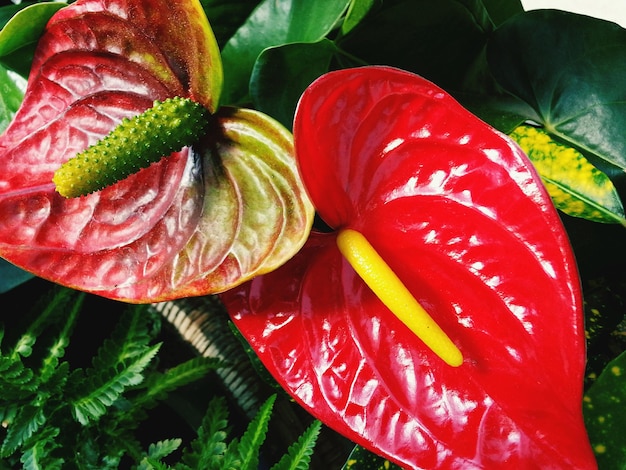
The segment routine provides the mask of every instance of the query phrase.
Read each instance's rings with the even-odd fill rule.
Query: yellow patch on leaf
[[[520,125],[510,133],[510,137],[516,141],[532,162],[542,179],[556,207],[571,216],[582,218],[597,222],[626,224],[626,218],[623,206],[615,188],[608,176],[598,169],[587,160],[584,155],[574,148],[555,141],[545,130],[527,125]]]

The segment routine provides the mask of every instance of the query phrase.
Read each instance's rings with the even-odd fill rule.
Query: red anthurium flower
[[[320,215],[337,232],[312,234],[302,250],[283,267],[220,295],[237,325],[280,384],[311,413],[356,442],[408,467],[458,469],[491,468],[595,468],[582,419],[581,406],[585,349],[580,291],[575,262],[557,214],[526,156],[510,140],[471,115],[442,90],[414,74],[384,67],[366,67],[329,73],[310,86],[300,100],[294,124],[297,158],[304,183]],[[448,364],[385,306],[356,272],[337,247],[337,238],[350,231],[360,233],[461,353],[461,363]]]
[[[284,263],[305,241],[314,213],[297,175],[291,135],[270,118],[250,110],[218,109],[222,72],[219,49],[199,1],[133,0],[80,0],[53,16],[38,46],[23,105],[0,140],[0,256],[40,276],[65,285],[132,302],[146,302],[221,291]],[[88,196],[67,199],[56,193],[52,175],[62,164],[101,139],[125,119],[141,114],[155,102],[172,97],[191,98],[213,114],[208,136],[198,148],[186,147],[142,171]]]

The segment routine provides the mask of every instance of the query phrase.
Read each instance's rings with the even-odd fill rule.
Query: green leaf
[[[58,427],[47,426],[31,438],[23,450],[20,461],[23,465],[24,470],[58,470],[62,469],[64,462],[63,458],[49,456],[51,452],[59,447],[58,438],[60,431]]]
[[[208,469],[219,468],[227,448],[225,441],[227,436],[228,416],[226,402],[223,397],[215,397],[210,401],[201,425],[199,429],[197,438],[192,441],[190,449],[186,449],[183,455],[182,462],[192,468],[197,468]]]
[[[375,3],[377,3],[381,0],[351,0],[349,7],[341,27],[341,33],[344,35],[348,33],[362,21],[371,10]]]
[[[26,86],[26,80],[15,72],[9,71],[4,67],[0,65],[0,133],[4,131],[9,125],[22,102]]]
[[[39,406],[29,404],[21,407],[14,419],[8,426],[6,436],[2,444],[0,451],[0,456],[4,457],[8,457],[14,452],[42,426],[46,420],[43,409]]]
[[[626,353],[623,353],[610,362],[584,397],[583,406],[586,425],[591,443],[597,459],[599,468],[605,470],[626,468],[626,446],[623,436],[623,431],[626,421],[626,376]]]
[[[294,444],[289,447],[288,452],[269,470],[308,470],[310,461],[322,424],[319,420],[315,420],[305,431]]]
[[[146,380],[144,393],[133,400],[134,407],[143,407],[150,406],[155,400],[165,398],[169,392],[189,383],[196,381],[204,377],[211,371],[223,366],[224,362],[218,358],[200,357],[196,357],[174,367],[169,369],[165,373],[155,372],[150,374]]]
[[[496,30],[488,45],[487,59],[494,77],[505,90],[529,105],[527,118],[543,126],[546,131],[560,142],[580,150],[591,163],[611,179],[623,199],[626,188],[624,173],[626,169],[626,140],[623,135],[626,124],[626,96],[622,84],[626,71],[626,30],[613,23],[557,10],[536,10],[515,16]]]
[[[4,259],[0,259],[0,293],[4,293],[33,278],[33,275],[15,266]]]
[[[59,360],[65,355],[65,349],[69,344],[71,332],[72,332],[83,304],[84,295],[73,297],[76,300],[69,306],[69,311],[60,321],[62,322],[59,334],[56,339],[49,348],[47,355],[43,358],[41,367],[38,373],[38,375],[43,383],[55,375],[58,370]]]
[[[39,384],[39,378],[35,376],[32,370],[24,366],[19,357],[13,356],[8,357],[4,355],[0,357],[0,389],[2,393],[0,397],[0,417],[7,413],[2,411],[3,407],[11,407],[13,401],[21,400],[28,397],[30,393],[36,391]]]
[[[104,370],[109,369],[114,369],[126,361],[144,353],[150,342],[154,338],[156,331],[150,326],[154,318],[151,314],[149,309],[144,305],[130,307],[123,313],[115,327],[110,337],[103,342],[92,362],[94,369]]]
[[[524,8],[520,0],[481,0],[488,12],[491,19],[495,25],[499,25],[516,14],[524,12]]]
[[[260,2],[260,0],[200,0],[211,26],[214,34],[221,49],[230,38],[245,21],[254,9]]]
[[[429,0],[406,0],[397,2],[384,3],[382,8],[368,16],[344,38],[338,40],[338,46],[352,55],[370,64],[393,66],[419,74],[448,90],[456,90],[461,88],[467,73],[482,51],[492,28],[487,12],[480,2],[472,1],[440,0],[436,2]]]
[[[182,440],[178,438],[174,439],[169,439],[164,441],[160,441],[155,444],[150,444],[148,451],[148,457],[153,458],[161,459],[169,455],[180,447]]]
[[[16,14],[21,10],[26,7],[31,5],[35,2],[22,2],[19,4],[11,4],[0,7],[0,29],[4,27],[12,17]]]
[[[28,74],[36,45],[48,21],[58,10],[68,4],[64,2],[44,2],[31,5],[21,10],[11,18],[0,32],[0,62],[24,76]]]
[[[265,439],[274,403],[276,399],[276,395],[272,395],[265,401],[255,416],[253,420],[249,423],[247,428],[239,442],[238,451],[242,468],[258,468],[259,462],[259,450]]]
[[[57,287],[51,290],[40,298],[34,308],[38,313],[34,320],[29,324],[26,330],[18,339],[11,354],[15,357],[20,354],[23,357],[28,357],[32,354],[32,349],[37,339],[46,327],[56,322],[58,318],[66,313],[67,309],[70,309],[72,303],[80,308],[84,295],[68,288]]]
[[[264,0],[252,13],[245,23],[237,31],[222,49],[222,57],[224,72],[224,87],[222,97],[222,103],[232,105],[247,101],[250,76],[255,62],[262,51],[269,47],[298,42],[315,42],[321,40],[336,26],[349,4],[349,0],[321,0],[304,2],[299,0]]]
[[[87,376],[88,380],[84,388],[77,390],[81,393],[70,401],[72,414],[77,421],[83,425],[87,425],[90,421],[94,421],[100,418],[128,387],[141,383],[144,379],[143,372],[156,354],[161,345],[160,343],[148,349],[143,353],[121,364],[116,369],[104,371],[98,369],[90,371]]]
[[[524,125],[515,129],[510,135],[520,146],[529,157],[538,171],[556,207],[571,216],[584,218],[596,222],[626,224],[626,218],[622,204],[613,183],[605,174],[596,168],[579,152],[573,148],[555,141],[545,130],[530,126]]]
[[[328,71],[331,61],[337,50],[335,44],[326,38],[314,43],[294,43],[265,49],[260,55],[253,68],[250,83],[250,94],[255,108],[275,118],[288,129],[292,128],[293,118],[296,106],[301,94],[314,80]]]

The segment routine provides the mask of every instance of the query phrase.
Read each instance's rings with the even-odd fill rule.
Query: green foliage
[[[243,23],[253,10],[260,2],[260,0],[201,0],[201,3],[210,23],[219,46],[222,48],[228,40]]]
[[[208,409],[198,433],[198,438],[192,442],[191,447],[184,453],[181,464],[173,467],[178,470],[201,469],[205,470],[248,469],[258,468],[260,448],[265,439],[276,395],[272,395],[265,401],[256,415],[250,422],[241,438],[227,442],[228,434],[228,414],[225,401],[222,397],[213,398],[209,404]],[[315,420],[294,444],[290,446],[287,453],[270,470],[302,470],[307,468],[321,427],[321,422]]]
[[[103,468],[116,468],[125,455],[139,462],[158,461],[181,445],[177,439],[156,443],[144,452],[133,433],[146,416],[146,411],[168,396],[169,392],[198,379],[220,366],[221,362],[214,359],[194,358],[161,373],[153,362],[161,343],[152,344],[160,329],[159,317],[145,306],[128,308],[111,334],[98,349],[89,369],[73,368],[64,358],[85,296],[67,288],[57,288],[35,305],[29,325],[10,344],[2,326],[0,330],[0,419],[4,429],[1,433],[0,457],[10,465],[29,469],[58,468],[73,461],[78,467]]]
[[[0,33],[0,64],[26,77],[29,71],[37,42],[51,16],[61,8],[67,5],[67,2],[43,2],[39,3],[25,2],[21,5],[4,6],[0,8],[0,25],[2,29]]]
[[[26,85],[26,81],[20,76],[8,70],[4,67],[0,65],[0,131],[4,131],[8,126],[20,105],[23,98]]]
[[[272,466],[270,470],[306,470],[308,468],[313,451],[313,447],[315,443],[321,427],[321,422],[315,420],[309,427],[298,440],[298,441],[290,446],[286,455],[282,457],[278,463]]]
[[[124,312],[107,339],[99,346],[89,368],[73,368],[64,358],[86,294],[59,287],[41,299],[34,308],[27,327],[10,342],[6,336],[4,327],[0,325],[0,420],[2,424],[0,452],[0,460],[13,468],[35,469],[80,468],[117,469],[124,458],[130,459],[137,470],[160,469],[200,470],[253,469],[258,467],[261,447],[265,441],[276,395],[272,395],[265,401],[240,437],[229,440],[230,428],[226,400],[218,395],[211,400],[196,437],[184,449],[182,438],[173,438],[151,443],[145,450],[135,435],[139,424],[147,418],[150,410],[168,397],[169,393],[200,379],[225,363],[215,358],[196,357],[160,372],[154,363],[162,343],[153,344],[160,330],[160,316],[146,306],[132,306]],[[272,469],[307,469],[322,424],[316,420]],[[177,450],[181,452],[180,462],[172,464],[167,462]]]
[[[613,23],[589,17],[556,10],[540,10],[512,17],[496,29],[488,44],[486,53],[488,68],[500,87],[516,100],[507,104],[499,99],[500,105],[511,113],[518,113],[521,120],[531,121],[540,126],[556,141],[573,149],[609,178],[623,199],[626,187],[626,145],[622,137],[626,118],[626,106],[624,101],[623,78],[626,68],[626,30]],[[558,183],[582,195],[597,186],[600,193],[604,184],[592,172],[582,169],[573,180],[570,174]],[[604,211],[615,215],[605,222],[623,223],[623,210],[610,197]],[[557,153],[552,160],[554,167],[568,167],[568,159],[559,157],[567,154]],[[585,211],[578,216],[587,218],[589,212]],[[597,221],[595,210],[589,219]],[[500,129],[508,133],[512,129]]]
[[[562,144],[550,136],[545,130],[531,126],[521,125],[509,134],[520,146],[526,153],[538,171],[556,207],[569,215],[603,223],[619,223],[626,226],[626,218],[623,207],[616,189],[610,179],[602,172],[595,167],[578,151],[570,146]]]
[[[623,431],[626,421],[626,409],[623,405],[626,401],[626,353],[623,353],[609,364],[586,394],[583,401],[586,425],[592,445],[598,461],[599,467],[603,469],[622,469],[626,467],[626,447],[623,437]]]
[[[259,54],[266,48],[299,42],[318,42],[333,30],[348,8],[349,0],[319,0],[315,2],[305,2],[290,0],[263,0],[227,42],[222,51],[224,71],[224,88],[222,98],[223,104],[237,104],[247,101],[250,75]]]

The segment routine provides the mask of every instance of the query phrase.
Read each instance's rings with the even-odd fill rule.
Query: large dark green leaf
[[[30,279],[34,276],[33,275],[25,271],[2,259],[0,259],[0,293],[4,293]]]
[[[329,70],[330,63],[337,49],[334,43],[326,38],[314,43],[294,43],[267,49],[262,52],[254,67],[250,82],[250,94],[256,108],[275,118],[287,128],[291,128],[295,109],[299,98],[302,93],[314,80]]]
[[[250,14],[260,2],[260,0],[201,0],[201,3],[213,30],[213,32],[220,47],[223,47],[227,41],[245,21]]]
[[[298,42],[315,42],[321,40],[333,29],[348,7],[350,0],[319,0],[306,2],[298,0],[264,0],[254,11],[248,19],[223,48],[222,55],[224,70],[224,88],[222,97],[224,104],[235,104],[247,98],[249,80],[255,62],[259,54],[268,47]]]
[[[623,405],[626,401],[626,353],[623,353],[614,360],[610,362],[583,399],[584,405],[585,422],[598,464],[603,470],[622,469],[626,467],[626,442],[623,435],[623,431],[626,424],[626,409]]]
[[[546,131],[562,142],[577,149],[592,163],[612,179],[623,199],[624,189],[624,171],[626,167],[626,140],[623,135],[626,124],[626,30],[613,23],[567,12],[552,10],[538,10],[515,16],[498,28],[488,46],[488,61],[493,74],[503,88],[530,106],[531,111],[526,117],[542,125]]]
[[[481,0],[487,10],[492,21],[497,25],[499,25],[507,19],[515,15],[524,11],[523,7],[520,0]]]
[[[481,2],[471,1],[442,0],[435,2],[428,0],[408,0],[395,2],[368,16],[365,20],[340,42],[340,46],[345,50],[371,64],[390,65],[417,73],[445,88],[451,90],[460,88],[468,70],[478,57],[485,44],[491,28],[488,15]]]

